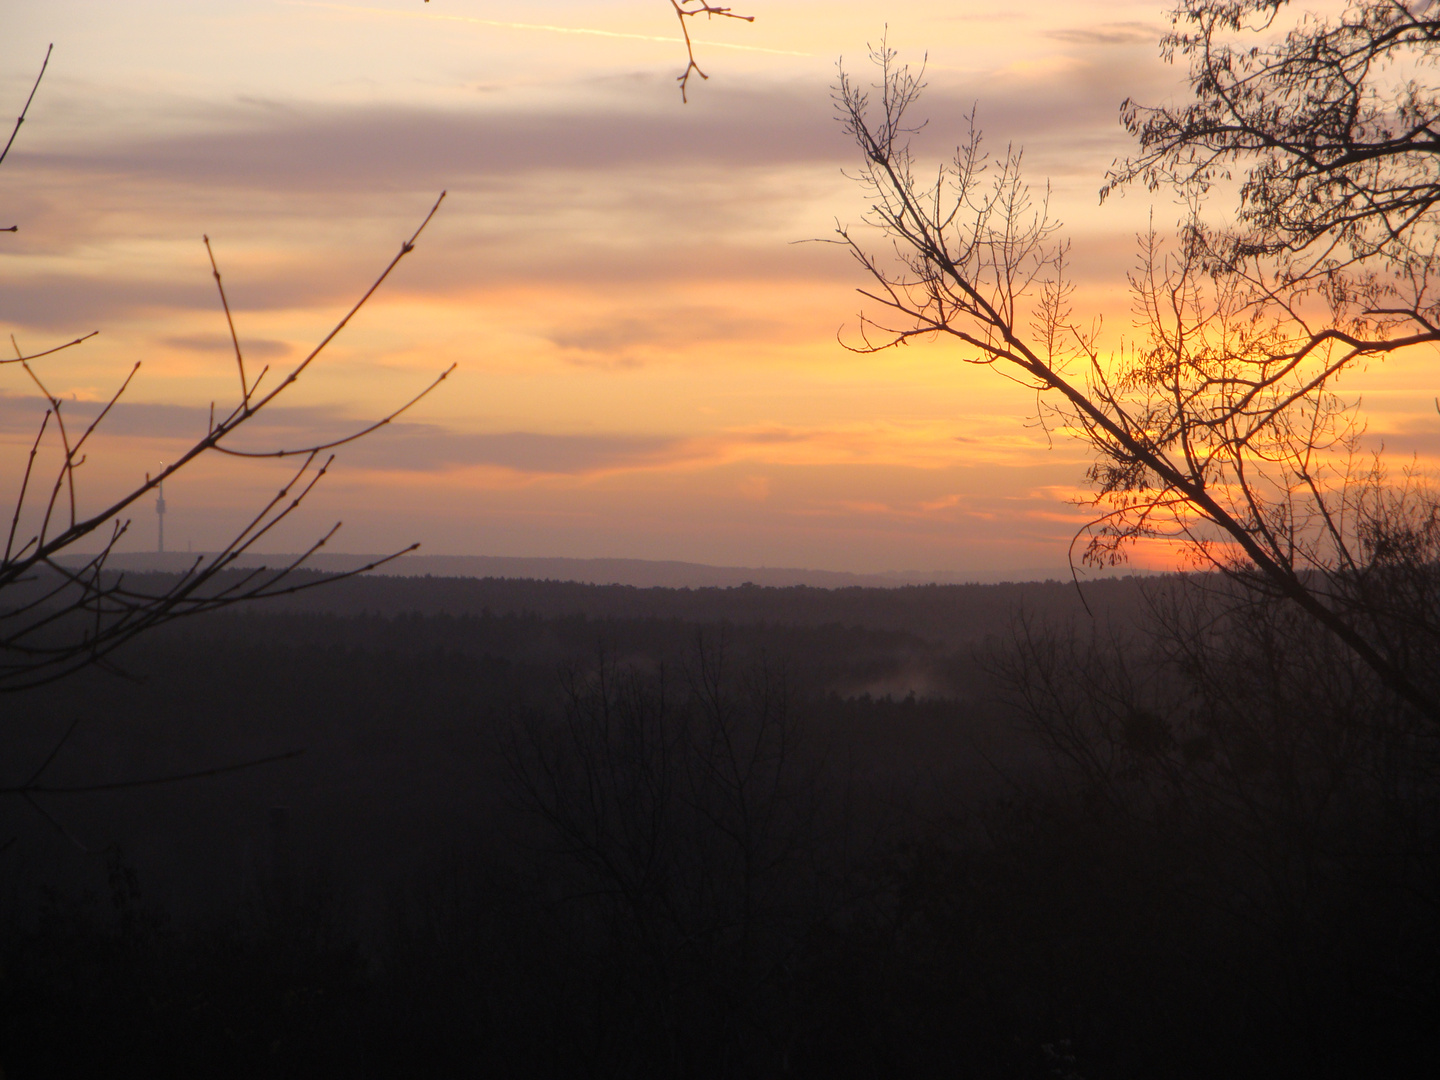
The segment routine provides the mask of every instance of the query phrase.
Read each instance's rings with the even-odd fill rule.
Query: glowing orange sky
[[[399,426],[347,451],[301,522],[271,547],[292,550],[342,517],[341,550],[374,551],[420,540],[428,553],[644,557],[853,570],[1058,568],[1081,514],[1071,505],[1087,461],[1081,448],[1026,424],[1034,400],[938,344],[862,358],[839,347],[835,331],[854,319],[860,275],[838,248],[804,243],[863,213],[859,192],[841,173],[853,157],[832,117],[829,92],[838,56],[856,69],[883,29],[874,4],[851,0],[736,0],[757,22],[697,24],[697,55],[711,76],[683,107],[673,84],[685,58],[664,0],[457,0],[100,2],[53,0],[2,16],[0,102],[21,103],[49,41],[56,54],[16,148],[0,173],[0,214],[22,228],[0,239],[0,327],[32,350],[98,327],[101,336],[44,369],[57,388],[82,400],[104,397],[136,358],[145,364],[130,401],[86,469],[93,502],[154,465],[202,427],[207,403],[234,397],[234,370],[199,235],[211,235],[251,357],[278,366],[301,355],[363,289],[444,187],[451,195],[419,248],[305,384],[272,430],[328,429],[383,412],[454,361],[460,371]],[[992,142],[1023,141],[1033,181],[1054,184],[1054,206],[1073,240],[1081,303],[1128,329],[1124,273],[1150,204],[1138,195],[1096,205],[1105,165],[1128,148],[1115,114],[1125,95],[1155,101],[1177,92],[1182,74],[1156,60],[1164,4],[1123,0],[1006,5],[970,0],[896,0],[884,7],[891,42],[912,59],[929,52],[928,145],[942,153],[974,103]],[[200,466],[169,485],[171,545],[213,546],[278,474],[221,462]],[[1374,430],[1424,449],[1430,356],[1395,365],[1368,391]],[[28,426],[24,385],[7,373],[0,410],[7,484]],[[154,522],[140,512],[132,546],[152,545]]]

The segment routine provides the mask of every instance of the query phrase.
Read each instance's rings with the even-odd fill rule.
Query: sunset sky
[[[0,262],[0,329],[30,353],[98,328],[99,337],[42,364],[53,389],[81,403],[106,397],[137,359],[144,366],[82,474],[91,507],[204,432],[209,401],[233,402],[237,379],[201,236],[210,235],[250,358],[279,367],[302,357],[367,286],[445,188],[450,195],[414,253],[249,444],[259,446],[380,416],[454,362],[457,374],[397,425],[341,452],[336,470],[271,550],[293,550],[344,518],[338,550],[374,552],[420,540],[426,553],[646,558],[861,571],[1058,568],[1083,513],[1069,502],[1083,487],[1084,449],[1033,426],[1034,399],[940,343],[859,357],[836,342],[855,323],[862,273],[838,247],[803,242],[860,220],[865,202],[843,171],[855,162],[829,101],[839,59],[858,74],[882,32],[912,62],[928,54],[926,151],[953,149],[973,104],[991,144],[1024,143],[1031,180],[1053,184],[1053,207],[1072,241],[1080,310],[1103,315],[1113,336],[1131,330],[1124,276],[1153,199],[1142,191],[1098,205],[1105,167],[1129,147],[1116,113],[1126,95],[1156,103],[1181,93],[1184,73],[1158,61],[1166,5],[1158,0],[890,0],[734,0],[755,22],[697,22],[696,55],[710,76],[682,106],[675,82],[685,58],[668,0],[185,0],[46,0],[0,14],[0,115],[15,116],[51,41],[51,65],[0,181]],[[281,475],[274,466],[203,462],[167,485],[169,546],[214,547]],[[1432,354],[1395,362],[1365,386],[1372,436],[1393,450],[1437,452]],[[0,423],[7,497],[38,417],[34,396],[13,364],[0,370]],[[150,503],[137,510],[131,549],[154,547]],[[1178,216],[1163,194],[1153,204],[1158,224]]]

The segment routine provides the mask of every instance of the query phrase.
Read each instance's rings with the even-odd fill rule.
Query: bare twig
[[[0,795],[13,795],[32,796],[37,794],[60,795],[92,794],[167,785],[231,774],[298,758],[307,752],[302,748],[217,767],[132,780],[83,785],[44,785],[30,784],[14,787],[0,788]]]
[[[4,147],[0,152],[0,165],[5,160],[25,119],[36,92],[48,66],[48,62],[53,49],[53,42],[48,47],[42,65],[23,108],[17,118],[11,133]],[[18,225],[13,225],[0,230],[0,232],[18,232]]]
[[[687,53],[687,65],[682,75],[676,78],[682,93],[682,102],[688,103],[687,91],[689,78],[694,74],[698,74],[702,80],[708,80],[708,76],[699,66],[696,60],[687,20],[703,14],[708,18],[721,17],[735,19],[747,22],[753,22],[755,17],[735,14],[731,8],[713,5],[705,0],[670,0],[682,30]]]

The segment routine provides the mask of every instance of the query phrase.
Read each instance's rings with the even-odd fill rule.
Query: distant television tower
[[[158,486],[158,495],[156,503],[156,510],[158,525],[158,553],[163,554],[165,550],[164,545],[164,516],[166,512],[166,503],[164,498],[163,481]],[[164,463],[162,462],[160,471],[164,472]]]

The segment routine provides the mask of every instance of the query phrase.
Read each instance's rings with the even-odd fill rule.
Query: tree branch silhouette
[[[340,437],[266,450],[233,446],[232,440],[243,428],[291,389],[414,248],[446,197],[444,191],[372,283],[310,352],[267,391],[261,389],[268,367],[251,378],[209,237],[204,239],[237,366],[240,390],[236,403],[218,417],[212,402],[207,430],[171,462],[95,512],[83,513],[78,479],[92,439],[130,387],[142,364],[136,363],[94,417],[79,430],[67,422],[64,404],[35,363],[85,343],[99,331],[27,354],[12,337],[15,356],[0,363],[20,366],[45,406],[21,471],[0,566],[0,694],[45,685],[104,659],[134,637],[169,621],[246,601],[294,593],[336,578],[297,582],[290,577],[336,534],[338,522],[300,555],[277,566],[237,571],[237,560],[293,513],[326,475],[333,459],[332,451],[385,427],[426,397],[455,370],[452,364],[418,393],[382,417]],[[171,583],[158,589],[135,588],[107,565],[129,527],[128,509],[200,458],[209,455],[302,459],[288,479],[216,554],[199,557]],[[0,160],[7,156],[48,66],[49,50]],[[414,545],[337,577],[346,577],[377,568],[418,546]],[[75,564],[72,557],[78,544],[97,537],[100,549]],[[59,457],[52,472],[40,479],[48,455]]]
[[[264,373],[250,381],[238,337],[231,331],[242,389],[236,404],[218,420],[212,416],[207,432],[173,461],[95,514],[79,514],[75,475],[86,460],[82,450],[139,371],[138,362],[95,419],[74,440],[65,424],[63,404],[23,357],[19,360],[48,405],[32,447],[12,516],[5,557],[0,564],[0,597],[28,585],[23,601],[0,613],[0,692],[50,683],[98,660],[141,633],[173,619],[255,599],[283,595],[314,587],[321,582],[289,583],[286,578],[326,544],[340,527],[338,523],[298,557],[274,569],[253,570],[230,582],[220,575],[298,508],[326,474],[334,458],[325,453],[374,432],[405,413],[450,375],[453,365],[412,398],[379,419],[341,438],[264,451],[236,449],[225,442],[290,389],[410,252],[443,201],[444,193],[372,284],[321,341],[275,386],[263,395],[256,390]],[[123,574],[110,573],[105,565],[130,524],[124,511],[199,458],[212,453],[241,457],[303,458],[293,475],[216,555],[199,558],[164,591],[150,593],[128,587]],[[37,453],[52,428],[58,437],[61,461],[37,511],[40,523],[28,538],[17,543],[19,523],[24,515]],[[76,569],[58,560],[79,542],[110,526],[99,550]],[[347,577],[379,567],[418,546],[414,545],[341,576]],[[228,308],[218,270],[214,270],[223,305]]]
[[[947,337],[967,348],[969,363],[985,365],[1036,392],[1041,424],[1059,426],[1088,443],[1096,457],[1089,476],[1096,490],[1084,561],[1113,566],[1140,540],[1178,541],[1195,561],[1290,600],[1361,659],[1387,689],[1435,723],[1440,723],[1440,691],[1386,625],[1386,612],[1360,594],[1399,574],[1384,561],[1391,527],[1410,530],[1405,573],[1420,573],[1428,550],[1415,519],[1426,515],[1418,488],[1396,504],[1379,465],[1367,471],[1355,465],[1362,428],[1354,406],[1333,390],[1337,377],[1370,359],[1440,341],[1426,310],[1429,267],[1409,266],[1408,294],[1392,282],[1385,314],[1373,302],[1375,291],[1336,289],[1316,299],[1293,279],[1258,261],[1219,263],[1194,201],[1173,250],[1151,228],[1130,281],[1138,323],[1147,339],[1105,355],[1099,345],[1100,323],[1075,320],[1066,268],[1068,249],[1048,211],[1048,192],[1034,193],[1022,178],[1022,153],[1012,146],[991,158],[973,124],[949,163],[923,181],[909,141],[924,126],[910,116],[925,84],[884,43],[872,53],[879,81],[867,90],[842,70],[835,94],[840,116],[865,161],[857,178],[871,203],[867,224],[889,241],[889,256],[874,254],[848,226],[838,236],[873,282],[860,292],[885,314],[862,314],[856,352],[875,353],[922,338]]]
[[[0,150],[0,165],[4,162],[26,118],[28,111],[45,73],[53,48],[53,42],[48,47],[39,72],[3,150]],[[18,232],[18,225],[13,225],[0,230],[0,232]]]
[[[687,20],[703,14],[708,19],[718,17],[736,19],[747,22],[754,22],[754,16],[735,14],[731,8],[714,5],[703,0],[670,0],[683,34],[687,55],[687,67],[677,79],[682,95],[682,103],[688,103],[687,90],[691,74],[698,74],[702,80],[708,80],[708,76],[697,63]]]

